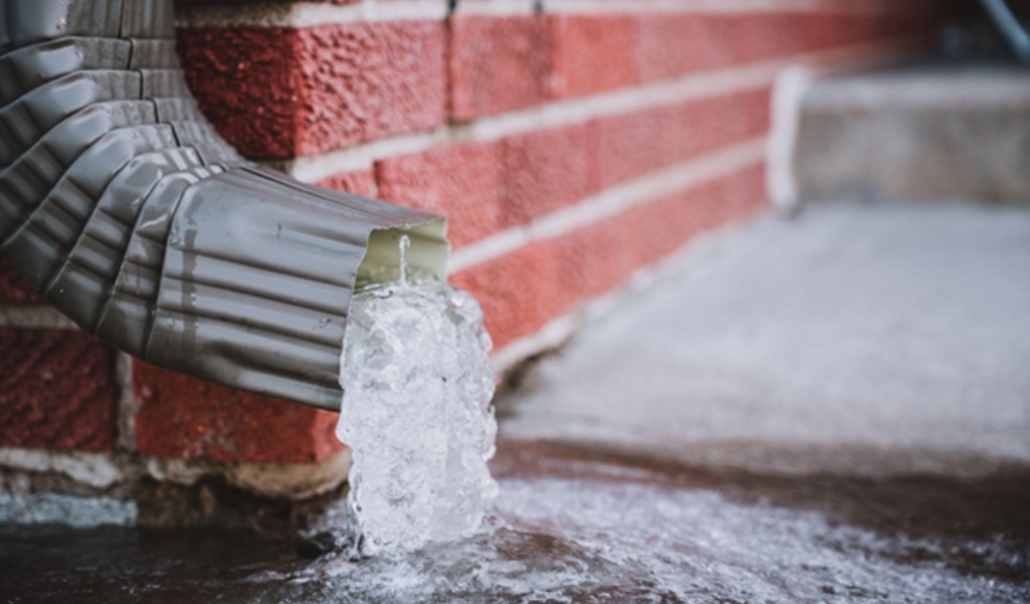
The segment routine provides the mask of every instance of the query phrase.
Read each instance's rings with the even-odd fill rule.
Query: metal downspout
[[[361,282],[396,278],[399,261],[396,242],[404,232],[410,236],[409,264],[420,273],[444,280],[448,251],[443,218],[379,201],[309,186],[244,160],[205,121],[189,92],[174,52],[174,24],[172,0],[0,0],[0,248],[9,261],[59,310],[105,342],[147,362],[229,386],[337,411],[343,394],[338,383],[340,355],[351,294]]]

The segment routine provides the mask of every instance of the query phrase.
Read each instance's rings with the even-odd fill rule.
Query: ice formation
[[[494,390],[494,373],[488,354],[491,342],[483,327],[481,307],[468,293],[436,280],[411,281],[404,262],[407,237],[401,240],[402,266],[400,282],[381,285],[356,293],[352,301],[341,361],[341,384],[345,391],[336,435],[353,450],[348,500],[363,556],[385,551],[414,550],[431,541],[452,539],[473,533],[483,517],[483,502],[498,491],[485,462],[493,456],[497,424],[490,403]]]

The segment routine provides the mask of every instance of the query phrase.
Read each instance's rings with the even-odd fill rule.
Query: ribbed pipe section
[[[350,298],[359,281],[396,277],[398,258],[396,240],[406,232],[413,241],[408,260],[419,273],[444,279],[448,251],[442,218],[379,201],[313,187],[243,160],[204,120],[189,92],[174,53],[174,26],[171,0],[0,0],[0,248],[8,260],[59,310],[104,341],[148,362],[234,387],[334,410],[340,405],[339,362]]]

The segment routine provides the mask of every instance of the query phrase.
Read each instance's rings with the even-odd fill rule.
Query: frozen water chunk
[[[483,517],[483,501],[494,497],[498,489],[485,464],[493,455],[497,427],[491,402],[495,386],[493,369],[488,354],[492,343],[483,327],[481,307],[469,294],[439,281],[410,282],[405,274],[401,281],[356,293],[352,301],[341,363],[341,384],[345,391],[336,435],[353,451],[348,504],[362,540],[361,554],[371,554],[386,550],[414,550],[431,541],[452,539],[473,533]]]

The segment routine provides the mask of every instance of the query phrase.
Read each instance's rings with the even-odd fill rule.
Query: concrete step
[[[850,198],[924,200],[967,199],[1010,204],[1030,204],[1030,71],[1000,68],[925,68],[875,73],[816,81],[801,98],[792,168],[800,201]]]

